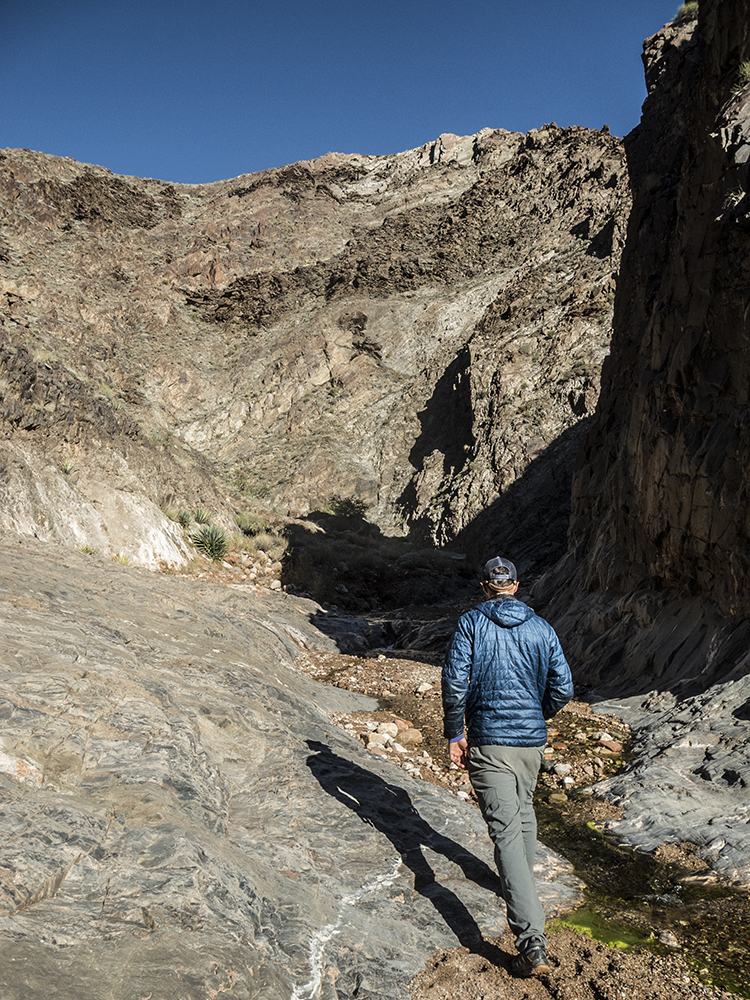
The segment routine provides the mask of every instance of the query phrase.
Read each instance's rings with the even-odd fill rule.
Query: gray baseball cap
[[[515,565],[507,559],[497,556],[487,561],[484,568],[484,579],[496,584],[506,584],[518,581],[518,579]]]

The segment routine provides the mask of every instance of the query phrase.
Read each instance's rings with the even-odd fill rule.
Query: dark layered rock
[[[643,582],[706,596],[727,615],[749,616],[750,539],[748,410],[750,387],[748,351],[750,332],[750,230],[749,226],[750,87],[741,83],[740,66],[750,55],[750,8],[746,3],[701,2],[699,21],[668,26],[645,46],[646,77],[651,92],[645,104],[642,123],[625,141],[634,200],[616,303],[612,352],[604,367],[602,400],[581,454],[574,484],[570,539],[587,566],[586,586],[631,590]]]
[[[649,91],[640,125],[625,140],[634,199],[616,299],[612,351],[603,368],[600,400],[580,453],[573,488],[568,554],[536,589],[535,598],[560,630],[580,682],[600,697],[614,693],[636,731],[636,758],[625,776],[610,783],[610,792],[627,811],[619,832],[643,846],[678,837],[693,839],[725,877],[745,883],[749,877],[746,796],[750,775],[746,706],[750,697],[747,650],[750,639],[750,423],[750,226],[750,89],[746,65],[750,52],[750,5],[744,0],[701,0],[698,18],[669,25],[645,43],[644,60]]]

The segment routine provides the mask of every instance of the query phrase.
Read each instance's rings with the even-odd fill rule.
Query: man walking
[[[519,953],[512,962],[512,972],[521,977],[548,972],[544,931],[544,913],[535,888],[533,870],[536,842],[536,823],[532,799],[547,737],[545,721],[565,706],[573,694],[572,676],[553,628],[514,596],[519,586],[514,564],[497,556],[486,563],[481,586],[487,600],[460,618],[443,667],[442,684],[445,735],[450,741],[450,759],[468,772],[492,840],[510,927]]]

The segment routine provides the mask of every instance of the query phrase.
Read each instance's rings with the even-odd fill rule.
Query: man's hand
[[[460,769],[466,769],[468,743],[465,737],[460,740],[455,741],[450,743],[449,747],[450,757],[451,761],[457,765]]]

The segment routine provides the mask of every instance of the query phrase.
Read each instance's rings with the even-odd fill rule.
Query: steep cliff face
[[[709,597],[725,615],[750,616],[750,295],[750,88],[741,67],[750,55],[750,3],[701,0],[698,22],[670,25],[646,43],[644,59],[649,90],[641,125],[625,140],[634,199],[615,310],[613,349],[603,371],[603,391],[592,432],[586,438],[574,484],[570,542],[586,562],[586,587],[626,590],[645,584]]]
[[[603,369],[600,402],[577,462],[567,556],[536,586],[534,598],[558,628],[580,684],[618,700],[614,710],[626,714],[634,729],[634,755],[626,771],[602,791],[624,808],[625,819],[612,825],[618,836],[648,851],[667,840],[690,839],[726,878],[747,884],[747,787],[750,782],[750,747],[746,736],[750,697],[750,408],[750,64],[750,3],[744,0],[701,0],[698,21],[670,24],[646,43],[644,59],[649,90],[641,124],[625,141],[634,199],[616,299],[612,351]]]
[[[297,516],[319,507],[334,493],[365,500],[379,525],[444,542],[452,540],[532,468],[548,501],[534,510],[548,549],[530,551],[528,561],[558,553],[564,545],[567,495],[578,429],[596,403],[600,365],[608,350],[615,280],[630,200],[621,141],[606,133],[551,125],[526,135],[488,129],[469,137],[444,136],[429,145],[386,158],[329,154],[319,160],[195,188],[115,176],[105,170],[22,150],[0,153],[0,196],[6,221],[0,241],[0,296],[2,399],[3,527],[70,542],[64,525],[75,522],[75,538],[105,548],[124,491],[147,505],[204,503],[229,522],[238,509],[260,499]],[[528,503],[510,497],[507,513],[494,511],[491,528],[528,517]],[[59,470],[72,460],[77,467],[76,491]],[[152,545],[151,562],[180,560],[165,553]]]

